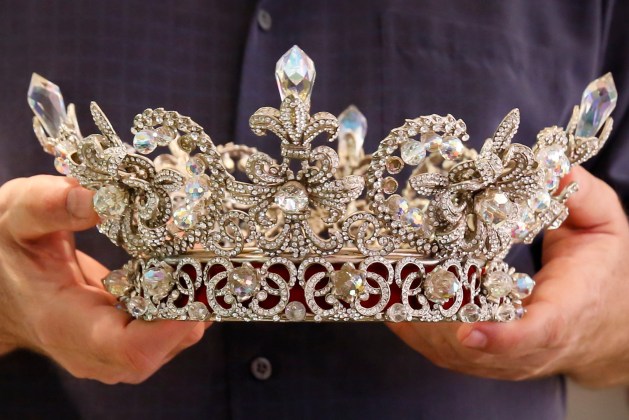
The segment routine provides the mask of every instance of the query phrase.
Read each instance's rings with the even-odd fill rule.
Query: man
[[[629,244],[629,228],[619,200],[608,185],[579,168],[571,176],[582,188],[569,202],[571,217],[562,229],[546,236],[537,286],[525,319],[511,324],[445,325],[391,324],[400,341],[384,324],[300,325],[215,324],[209,327],[193,323],[131,321],[102,289],[99,280],[108,272],[97,260],[114,269],[125,259],[92,230],[79,238],[76,252],[72,233],[97,224],[89,193],[67,179],[50,177],[16,178],[50,171],[50,163],[29,130],[30,113],[23,98],[32,70],[61,85],[67,101],[76,103],[82,130],[89,131],[88,100],[97,100],[122,135],[136,113],[150,106],[163,106],[194,117],[217,142],[233,140],[267,150],[274,147],[249,133],[247,119],[258,107],[280,103],[272,77],[275,60],[293,44],[298,44],[314,59],[318,74],[313,96],[313,109],[338,113],[352,102],[362,109],[371,124],[366,151],[374,151],[380,138],[407,118],[434,113],[450,113],[466,121],[476,148],[512,107],[520,107],[523,121],[517,141],[531,145],[539,128],[566,121],[586,82],[612,70],[620,93],[614,136],[590,168],[626,198],[627,99],[627,5],[608,1],[580,3],[569,1],[457,2],[367,1],[303,2],[241,0],[228,2],[3,2],[0,17],[0,50],[3,54],[0,118],[0,138],[3,148],[0,196],[0,341],[3,345],[1,407],[10,416],[39,416],[52,412],[68,417],[107,418],[125,415],[236,418],[258,417],[405,418],[562,418],[563,410],[563,372],[589,385],[627,383],[629,335],[622,326],[628,311],[621,302],[627,288],[624,254]],[[534,273],[537,255],[528,248],[518,248],[510,258],[519,271]],[[22,347],[45,355],[45,359],[17,350]],[[111,386],[79,377],[109,383],[142,383]],[[50,368],[50,359],[63,369]]]

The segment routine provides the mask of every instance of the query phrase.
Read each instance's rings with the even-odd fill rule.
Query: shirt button
[[[270,362],[267,358],[263,357],[256,357],[251,363],[251,372],[254,377],[259,380],[265,380],[269,379],[272,373],[272,366]]]
[[[257,14],[257,21],[260,28],[265,31],[269,31],[271,29],[272,25],[272,18],[270,14],[270,13],[263,9],[260,9]]]

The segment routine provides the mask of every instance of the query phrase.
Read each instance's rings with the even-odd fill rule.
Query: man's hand
[[[575,167],[565,182],[576,181],[581,189],[568,200],[570,215],[560,229],[546,232],[543,247],[543,268],[535,277],[537,284],[532,296],[524,302],[528,310],[523,319],[510,323],[444,324],[416,324],[410,323],[388,324],[407,344],[440,366],[479,376],[506,379],[523,379],[559,373],[565,373],[586,386],[606,386],[629,382],[629,303],[629,224],[616,194],[609,186],[580,167]]]
[[[0,188],[0,354],[18,347],[26,347],[47,355],[77,377],[96,379],[106,383],[126,382],[137,383],[146,379],[179,352],[200,340],[204,331],[203,323],[168,321],[146,322],[132,319],[128,314],[114,308],[115,298],[104,290],[100,281],[109,271],[92,258],[75,250],[73,232],[93,227],[99,220],[92,208],[92,193],[80,187],[75,181],[63,177],[38,176],[33,178],[12,180]]]

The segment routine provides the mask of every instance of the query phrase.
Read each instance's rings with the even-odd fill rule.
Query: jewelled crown
[[[540,130],[533,148],[511,142],[519,126],[519,110],[511,110],[479,152],[466,148],[466,124],[452,116],[428,115],[408,120],[390,132],[372,155],[365,155],[362,148],[367,128],[365,117],[352,105],[338,117],[326,112],[310,113],[310,98],[316,73],[312,60],[296,45],[278,60],[275,74],[282,101],[279,109],[263,106],[250,117],[251,130],[260,137],[272,134],[280,139],[281,161],[251,147],[235,144],[215,145],[203,129],[190,118],[162,108],[147,109],[133,119],[133,146],[123,142],[95,102],[91,104],[92,117],[101,134],[81,135],[72,103],[66,109],[58,86],[34,73],[27,99],[35,114],[34,130],[45,151],[55,156],[55,168],[95,192],[94,207],[101,219],[98,229],[134,257],[121,269],[112,271],[102,282],[133,316],[147,319],[315,321],[363,320],[416,321],[509,321],[523,316],[522,300],[531,293],[535,283],[528,274],[514,272],[503,260],[513,243],[530,242],[541,230],[557,228],[568,215],[565,201],[577,188],[573,183],[560,190],[559,181],[571,168],[596,154],[610,135],[616,92],[611,73],[590,83],[565,130],[555,126]],[[337,142],[337,151],[326,145],[315,145],[321,135]],[[168,147],[169,153],[150,158],[159,147]],[[409,182],[400,185],[403,172]]]

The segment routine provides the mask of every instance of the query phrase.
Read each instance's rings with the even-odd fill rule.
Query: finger
[[[87,284],[102,289],[104,288],[102,281],[110,271],[97,261],[89,256],[80,251],[76,251],[76,258],[80,269]]]
[[[580,229],[590,229],[606,233],[616,231],[619,226],[626,224],[626,217],[616,193],[610,186],[600,179],[594,176],[580,166],[575,166],[571,171],[561,182],[565,185],[571,182],[576,182],[580,189],[569,198],[566,204],[569,211],[569,216],[565,223],[568,227]]]
[[[97,215],[93,209],[92,202],[93,193],[79,186],[76,181],[68,178],[41,175],[29,178],[14,179],[5,184],[0,190],[0,224],[4,225],[6,230],[18,241],[36,239],[58,231],[78,231],[87,229],[94,226],[99,220]]]
[[[457,332],[457,338],[463,346],[493,354],[511,353],[515,355],[529,353],[538,349],[549,349],[557,347],[565,330],[565,321],[557,306],[545,301],[538,301],[528,306],[526,316],[520,320],[507,323],[486,322],[474,324],[463,324]]]

